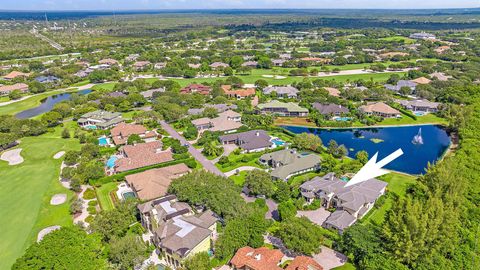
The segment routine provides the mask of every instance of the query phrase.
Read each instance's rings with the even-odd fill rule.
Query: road
[[[201,163],[206,170],[217,175],[221,176],[225,176],[225,174],[221,172],[218,168],[199,151],[195,148],[182,136],[177,132],[174,128],[164,121],[161,121],[160,123],[163,129],[172,137],[179,140],[180,141],[182,145],[188,145],[188,150],[191,155],[200,163]]]
[[[44,41],[48,42],[52,47],[60,51],[63,51],[64,49],[60,44],[39,33],[37,30],[34,29],[30,31],[30,33]]]

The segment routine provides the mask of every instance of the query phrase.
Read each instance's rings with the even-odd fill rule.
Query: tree
[[[210,260],[209,254],[206,252],[200,252],[190,257],[184,262],[185,270],[211,270],[212,268],[212,263]]]
[[[191,124],[187,126],[187,128],[183,134],[183,135],[187,140],[196,139],[198,135],[198,131],[196,127],[192,124]]]
[[[135,235],[128,235],[122,238],[114,237],[109,243],[110,248],[109,253],[109,257],[110,261],[118,267],[118,269],[123,270],[136,269],[147,257],[147,247],[143,241],[139,236]]]
[[[141,136],[137,134],[133,134],[129,136],[127,140],[127,144],[130,145],[139,144],[137,143],[142,143],[145,141],[140,137]]]
[[[272,62],[269,57],[265,56],[261,56],[258,60],[257,62],[258,64],[258,68],[265,69],[270,69],[272,66],[273,65]]]
[[[412,89],[410,87],[404,86],[399,89],[399,94],[400,94],[404,96],[410,95],[412,93]]]
[[[218,110],[216,108],[212,107],[206,107],[202,113],[202,115],[203,117],[212,118],[218,117]]]
[[[289,218],[287,222],[281,222],[278,230],[273,234],[282,239],[283,242],[288,249],[308,255],[317,254],[320,250],[320,246],[323,241],[323,237],[322,228],[314,224],[305,217],[299,218],[293,217]]]
[[[279,180],[275,182],[276,188],[275,194],[274,195],[274,199],[278,202],[283,202],[289,200],[291,196],[291,192],[289,184],[284,181],[280,180]]]
[[[322,142],[320,138],[314,134],[305,132],[300,134],[299,134],[294,137],[293,140],[294,145],[299,149],[302,150],[320,151],[320,150],[322,146]]]
[[[255,81],[255,84],[256,88],[261,90],[262,89],[268,86],[269,85],[267,81],[262,79],[258,79],[260,80]]]
[[[77,163],[77,159],[79,156],[79,152],[75,151],[67,151],[64,156],[64,161],[66,165],[71,166]]]
[[[233,69],[230,67],[226,67],[224,70],[224,75],[227,76],[232,76],[234,73]]]
[[[42,114],[41,121],[44,123],[49,127],[57,126],[61,121],[63,119],[61,114],[57,112],[51,111],[49,112],[48,112],[43,115]]]
[[[86,270],[107,269],[107,265],[100,239],[96,236],[87,234],[78,227],[65,227],[54,231],[45,236],[41,242],[32,244],[26,251],[24,255],[16,261],[12,268],[13,270],[46,269],[73,269]]]
[[[251,194],[256,195],[264,195],[270,197],[274,192],[274,185],[270,174],[262,170],[253,170],[248,172],[245,178],[245,184],[249,190]]]
[[[62,138],[66,139],[70,138],[70,130],[69,132],[68,128],[64,128],[61,135],[62,137]]]
[[[222,148],[215,146],[214,142],[209,142],[205,144],[203,149],[202,152],[202,153],[206,155],[206,156],[215,157],[221,154],[222,152]]]
[[[358,151],[356,154],[356,158],[358,161],[364,165],[365,164],[368,162],[369,156],[367,152],[363,150],[362,151]]]
[[[91,232],[95,232],[102,236],[102,239],[107,242],[116,237],[124,237],[128,231],[129,227],[132,223],[136,222],[135,211],[135,203],[127,201],[121,204],[113,210],[107,211],[103,211],[96,215],[93,221],[90,226]]]
[[[278,212],[281,220],[284,221],[285,221],[290,218],[295,217],[295,216],[297,213],[297,209],[295,205],[291,200],[280,203],[278,206]]]
[[[230,59],[230,63],[229,63],[232,68],[234,69],[238,69],[244,62],[243,58],[240,56],[236,56],[238,55],[234,56]]]
[[[21,98],[22,94],[22,92],[18,90],[13,90],[15,91],[11,91],[8,96],[11,100],[15,100]]]

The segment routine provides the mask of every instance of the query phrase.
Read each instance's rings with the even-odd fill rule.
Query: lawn
[[[102,210],[110,210],[115,208],[115,205],[110,196],[111,192],[117,189],[118,182],[111,182],[106,184],[105,184],[96,189],[97,198],[98,198],[100,206],[101,206]]]
[[[445,125],[447,124],[447,120],[443,118],[441,118],[433,114],[426,114],[428,115],[421,116],[417,116],[417,120],[415,120],[405,115],[402,116],[402,118],[387,118],[377,124],[378,125],[408,125],[413,124],[411,125],[420,124],[438,124]]]
[[[344,265],[331,269],[334,270],[356,270],[356,268],[353,264],[349,263],[345,263]]]
[[[242,171],[237,175],[233,175],[228,178],[232,179],[234,181],[235,185],[242,187],[244,187],[243,186],[245,182],[245,178],[248,172],[249,171]]]
[[[219,164],[215,164],[222,172],[226,172],[231,171],[237,168],[245,166],[249,166],[261,168],[261,166],[257,164],[256,160],[257,161],[263,153],[253,153],[236,155],[232,152],[228,157],[230,161],[229,165],[227,167],[223,167],[223,166]],[[247,157],[248,161],[243,163],[242,159]]]
[[[275,120],[274,124],[278,126],[286,125],[297,126],[316,127],[317,127],[315,123],[308,121],[308,118],[292,117],[277,117]]]
[[[400,42],[402,41],[406,44],[412,44],[416,41],[414,40],[406,37],[400,36],[392,36],[390,37],[380,38],[380,40],[389,41],[393,41]]]
[[[9,269],[16,259],[21,256],[26,248],[35,240],[39,231],[45,227],[54,225],[69,226],[73,224],[69,211],[69,202],[59,206],[51,206],[49,202],[52,195],[59,193],[66,193],[70,199],[74,194],[61,186],[58,181],[61,161],[53,159],[53,155],[62,150],[79,149],[80,145],[76,139],[61,139],[59,135],[61,129],[57,128],[55,132],[36,137],[23,138],[19,146],[22,150],[21,154],[25,161],[21,164],[14,166],[10,166],[5,162],[0,160],[0,218],[1,228],[0,233],[0,269]]]

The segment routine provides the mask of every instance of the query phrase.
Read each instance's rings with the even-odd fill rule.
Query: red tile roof
[[[313,258],[305,256],[298,256],[284,269],[287,270],[323,270],[323,267],[314,260]]]
[[[30,73],[25,73],[17,71],[13,71],[3,77],[5,79],[13,79],[19,77],[26,77],[30,76]]]
[[[122,148],[125,157],[117,160],[115,163],[115,171],[118,172],[126,171],[148,166],[166,162],[174,160],[171,151],[161,151],[162,143],[159,141],[153,141],[155,142],[143,143],[135,145],[127,145]]]
[[[211,87],[200,84],[192,84],[190,85],[185,87],[180,90],[180,92],[185,94],[192,93],[197,93],[205,95],[209,95],[212,89]]]
[[[222,88],[225,94],[226,95],[236,97],[243,97],[254,96],[256,93],[255,88],[236,89],[232,90],[232,87],[229,85],[222,85]]]
[[[148,133],[145,127],[141,125],[133,124],[120,123],[115,127],[110,130],[112,137],[113,140],[116,145],[120,145],[125,144],[129,136],[135,134],[139,135]]]
[[[239,249],[229,263],[238,269],[266,270],[283,270],[278,265],[283,257],[285,255],[279,250],[273,250],[263,247],[256,249],[247,246]]]

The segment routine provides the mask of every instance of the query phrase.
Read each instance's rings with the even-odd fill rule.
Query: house
[[[419,100],[398,100],[397,102],[403,106],[404,108],[413,112],[422,112],[429,113],[427,112],[433,113],[437,112],[439,108],[440,104],[440,103],[428,101],[428,100],[421,99]]]
[[[156,63],[154,66],[154,69],[162,69],[166,67],[167,65],[167,63],[165,62],[158,62],[160,63]]]
[[[283,270],[279,265],[284,255],[280,250],[276,249],[270,249],[265,247],[261,247],[256,249],[247,246],[239,249],[237,251],[233,257],[230,261],[230,264],[233,270]]]
[[[234,110],[238,109],[237,105],[233,104],[229,105],[230,104],[207,104],[203,107],[205,108],[196,108],[188,109],[187,113],[190,115],[199,115],[203,113],[206,108],[212,108],[216,109],[219,114],[228,110]]]
[[[55,83],[59,81],[60,81],[60,79],[54,76],[40,76],[34,79],[37,80],[35,81],[42,83]]]
[[[90,112],[83,115],[81,117],[77,122],[80,127],[92,129],[108,129],[113,127],[120,123],[124,122],[121,113],[97,110],[97,111]]]
[[[135,61],[141,56],[138,54],[131,54],[125,58],[126,61],[131,62]]]
[[[121,123],[116,126],[110,130],[113,141],[116,145],[123,145],[127,143],[128,137],[135,134],[140,136],[144,142],[150,142],[155,141],[158,135],[155,131],[148,131],[144,126],[136,124],[131,124]]]
[[[138,61],[133,64],[134,69],[138,71],[145,70],[147,68],[151,65],[151,62],[149,61]]]
[[[209,65],[212,69],[226,68],[230,66],[229,65],[225,63],[221,62],[215,62]]]
[[[307,256],[296,256],[293,261],[291,261],[285,269],[286,270],[323,270],[323,267],[317,262],[312,258]]]
[[[284,54],[280,54],[279,56],[281,59],[285,59],[288,60],[292,59],[292,57],[290,53],[282,53]]]
[[[339,97],[340,97],[340,93],[341,93],[338,89],[330,87],[324,87],[324,89],[328,92],[330,96]]]
[[[256,68],[258,64],[258,62],[256,61],[248,61],[244,62],[241,66],[245,67],[249,67]]]
[[[398,93],[402,87],[407,87],[411,89],[411,93],[414,93],[416,89],[417,83],[413,82],[414,81],[403,80],[399,80],[396,85],[386,84],[384,85],[386,89],[393,91]]]
[[[165,92],[165,88],[159,88],[155,89],[151,89],[146,91],[140,92],[140,93],[144,98],[148,100],[152,100],[158,93],[163,93]]]
[[[76,76],[80,78],[85,78],[94,70],[88,69],[84,70],[81,70],[75,73],[74,76]]]
[[[120,154],[122,157],[116,160],[113,168],[115,172],[122,172],[158,164],[174,160],[173,159],[172,152],[169,150],[162,151],[162,141],[152,141],[152,142],[142,143],[134,145],[127,145],[123,146],[120,150]]]
[[[27,92],[29,90],[29,86],[27,84],[23,83],[15,83],[17,84],[0,86],[0,96],[2,96],[9,95],[11,91],[12,92],[16,90],[17,90],[23,93]]]
[[[263,115],[264,114],[275,114],[280,116],[293,117],[304,117],[308,116],[308,109],[301,107],[297,104],[291,102],[287,103],[284,103],[277,100],[274,100],[267,103],[261,104],[260,103],[257,107]]]
[[[240,133],[224,135],[219,137],[220,142],[225,145],[228,144],[235,144],[240,147],[243,151],[248,153],[253,152],[258,152],[273,148],[275,145],[271,140],[272,138],[268,135],[266,131],[262,130],[252,130]]]
[[[285,62],[287,61],[283,59],[273,59],[272,62],[273,65],[278,67],[282,67]]]
[[[452,48],[449,46],[441,46],[433,50],[438,54],[443,54]]]
[[[435,72],[431,74],[430,75],[431,78],[435,78],[440,81],[447,81],[452,78],[452,76],[448,76],[443,73],[439,72]]]
[[[30,73],[25,73],[17,71],[13,71],[8,74],[4,76],[3,75],[3,79],[8,80],[12,80],[18,77],[22,77],[25,78],[30,76]]]
[[[182,268],[184,260],[200,252],[209,252],[212,248],[214,236],[216,238],[216,224],[217,220],[216,216],[211,210],[199,211],[194,212],[188,204],[178,201],[174,195],[164,197],[141,204],[137,206],[140,213],[142,225],[153,234],[150,240],[156,246],[159,253],[163,254],[164,259],[168,266],[174,268]]]
[[[275,93],[277,97],[288,98],[297,98],[298,92],[300,91],[296,88],[291,86],[268,86],[270,87],[265,87],[262,91],[265,95],[269,95],[273,93]]]
[[[331,59],[326,58],[310,57],[305,57],[300,59],[302,61],[312,62],[321,63],[327,63],[331,62]]]
[[[432,81],[431,80],[427,78],[423,77],[420,77],[418,78],[410,81],[418,85],[419,84],[424,84],[422,85],[428,84]]]
[[[320,169],[321,158],[317,155],[313,154],[303,154],[297,153],[296,149],[285,149],[278,151],[274,152],[265,154],[260,157],[260,162],[267,165],[273,169],[270,174],[274,180],[275,179],[287,180],[292,176]]]
[[[379,197],[385,194],[387,183],[373,178],[355,185],[345,187],[347,182],[341,180],[336,177],[334,173],[329,173],[322,177],[316,177],[309,181],[303,183],[300,187],[301,194],[309,204],[315,199],[320,199],[322,207],[327,209],[334,208],[337,210],[325,220],[324,226],[328,228],[335,228],[341,232],[346,228],[352,225],[358,219],[362,217],[372,209],[374,204]]]
[[[372,115],[379,116],[385,118],[391,118],[400,117],[401,113],[397,110],[382,102],[374,102],[376,103],[371,103],[359,107],[359,111],[364,113],[368,115]]]
[[[242,99],[247,98],[245,97],[255,96],[256,92],[255,88],[237,89],[232,89],[232,86],[230,85],[222,85],[221,87],[224,92],[225,95],[231,98]]]
[[[432,34],[423,32],[419,33],[414,33],[409,36],[412,39],[418,39],[431,40],[435,40],[436,38],[436,36]]]
[[[185,87],[180,90],[180,93],[187,94],[198,93],[204,95],[210,95],[210,93],[212,89],[210,86],[206,86],[201,84],[191,84]]]
[[[201,66],[201,64],[195,64],[189,63],[188,66],[193,69],[199,69]]]
[[[395,56],[408,56],[409,54],[405,52],[388,52],[380,54],[379,53],[379,57],[383,59],[390,58],[391,58]]]
[[[170,184],[173,180],[182,176],[190,172],[190,169],[184,163],[174,165],[161,168],[157,168],[134,174],[128,175],[124,178],[129,186],[135,193],[137,198],[138,198],[142,201],[146,201],[166,196]]]
[[[115,92],[108,93],[108,96],[114,98],[125,98],[128,96],[122,92],[118,91],[113,91]]]
[[[102,65],[106,65],[110,66],[119,65],[119,62],[117,60],[109,58],[105,59],[103,59],[99,61],[99,64]]]
[[[323,104],[316,102],[312,104],[312,107],[317,110],[320,114],[324,115],[339,116],[349,113],[349,109],[341,105],[333,104],[334,103],[327,104]]]
[[[217,131],[230,133],[235,131],[242,126],[241,119],[241,115],[231,110],[229,110],[219,114],[219,116],[215,118],[201,118],[190,121],[197,129],[199,131],[203,131],[207,130],[212,131]]]

